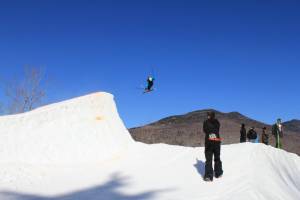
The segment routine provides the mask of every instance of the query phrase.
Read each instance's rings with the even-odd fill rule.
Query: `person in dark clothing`
[[[246,142],[246,131],[245,124],[241,124],[240,135],[240,143],[242,143]]]
[[[251,143],[255,143],[255,142],[257,138],[257,134],[254,127],[250,127],[252,128],[248,131],[247,135],[248,141],[253,142]]]
[[[207,117],[208,119],[204,122],[203,126],[203,130],[205,134],[205,156],[206,160],[205,165],[205,171],[204,180],[207,181],[213,181],[213,176],[214,174],[217,179],[223,175],[222,164],[220,157],[221,144],[219,132],[220,128],[220,124],[218,120],[215,117],[215,113],[212,111],[207,113]],[[214,170],[212,166],[212,161],[214,155]]]
[[[150,75],[147,79],[147,87],[145,89],[146,92],[152,91],[153,90],[154,80],[156,80],[152,77]]]
[[[281,121],[281,119],[277,119],[276,125],[275,123],[272,128],[272,133],[275,137],[276,143],[276,148],[280,148],[281,150],[282,146],[281,138],[283,138],[283,127]]]
[[[262,132],[262,137],[261,135],[262,143],[263,143],[267,145],[268,145],[269,141],[269,136],[267,132],[266,131],[266,127],[263,127]]]

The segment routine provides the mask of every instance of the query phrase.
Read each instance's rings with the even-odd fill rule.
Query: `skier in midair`
[[[215,112],[211,111],[207,113],[207,119],[204,123],[203,126],[203,130],[205,134],[205,156],[206,160],[205,165],[205,171],[204,180],[207,181],[213,181],[213,175],[217,178],[221,177],[223,175],[222,164],[220,157],[221,146],[220,135],[219,136],[220,125],[219,121],[215,118]],[[212,165],[213,155],[214,157],[214,170],[212,166]]]
[[[154,80],[155,80],[152,76],[148,76],[147,81],[147,87],[145,88],[145,92],[149,92],[153,90]]]
[[[275,137],[276,143],[276,148],[280,148],[281,150],[282,146],[281,138],[283,138],[283,127],[280,117],[278,120],[277,118],[277,122],[272,126],[272,133]]]

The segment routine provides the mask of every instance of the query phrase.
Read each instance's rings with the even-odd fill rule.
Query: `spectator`
[[[254,127],[250,127],[252,128],[248,131],[247,136],[249,142],[255,143],[257,138],[257,134]]]
[[[245,124],[241,124],[240,135],[240,143],[242,143],[246,142],[246,131]]]
[[[221,145],[221,141],[219,133],[220,128],[220,124],[218,120],[215,117],[215,113],[211,111],[207,113],[207,119],[204,123],[203,126],[203,130],[205,134],[205,156],[206,160],[205,167],[205,171],[204,180],[207,181],[213,181],[213,174],[217,178],[221,177],[223,173],[222,167],[222,163],[220,157]],[[212,166],[212,165],[213,157],[214,155],[214,170]]]
[[[277,122],[273,125],[272,129],[272,133],[275,137],[276,143],[276,148],[280,148],[281,150],[282,146],[281,138],[283,138],[283,128],[280,117],[278,120],[277,118]]]
[[[262,132],[262,136],[261,137],[262,143],[266,144],[267,146],[269,142],[269,136],[267,132],[266,131],[266,127],[263,127]]]

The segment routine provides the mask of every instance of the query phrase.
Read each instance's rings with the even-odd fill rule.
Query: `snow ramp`
[[[113,97],[113,95],[106,93],[100,92],[50,105],[22,114],[0,117],[0,162],[39,164],[44,163],[67,163],[90,162],[97,162],[112,158],[126,149],[129,144],[133,142],[127,130],[119,117]]]
[[[158,144],[149,145],[133,141],[121,120],[117,112],[113,96],[107,93],[95,93],[93,94],[46,106],[27,113],[17,115],[0,117],[0,200],[201,200],[300,200],[300,156],[262,144],[247,143],[227,145],[222,145],[221,156],[224,172],[223,177],[212,182],[203,181],[205,166],[204,147],[196,148]]]

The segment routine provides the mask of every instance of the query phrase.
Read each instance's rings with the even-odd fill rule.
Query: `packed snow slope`
[[[122,122],[117,112],[113,96],[107,93],[96,93],[67,101],[43,107],[28,113],[0,118],[0,200],[114,200],[239,200],[300,200],[300,160],[299,156],[261,144],[252,144],[248,143],[222,146],[221,158],[223,162],[224,176],[209,183],[203,181],[205,156],[203,148],[196,148],[173,146],[162,144],[147,145],[133,141]]]
[[[46,163],[94,162],[95,160],[99,161],[109,158],[114,154],[118,155],[121,150],[134,141],[128,135],[127,129],[125,128],[118,115],[112,95],[105,93],[97,93],[90,95],[43,107],[27,113],[0,118],[0,161],[5,162]]]

